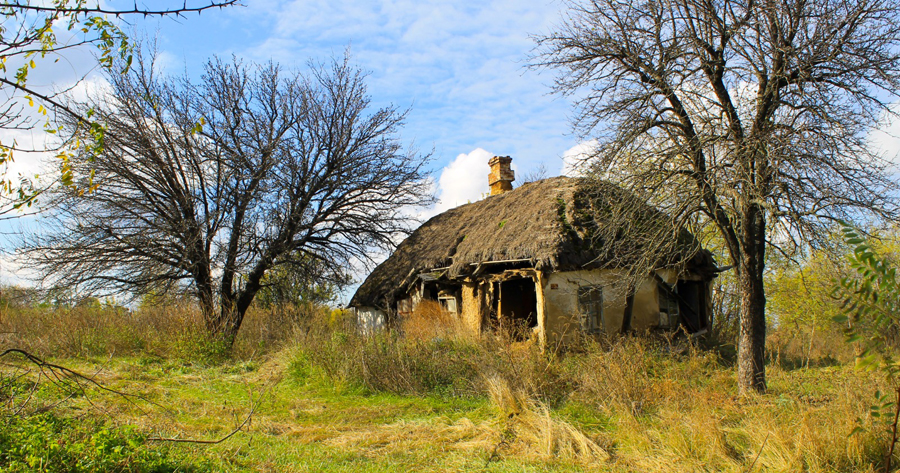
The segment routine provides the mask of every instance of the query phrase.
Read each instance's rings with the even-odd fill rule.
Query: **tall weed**
[[[219,362],[229,355],[237,359],[255,358],[280,349],[294,337],[294,332],[310,318],[312,313],[326,310],[315,306],[278,307],[267,310],[252,307],[246,315],[232,351],[228,353],[223,345],[210,341],[198,309],[192,303],[180,301],[169,301],[160,304],[144,305],[133,310],[111,304],[93,303],[79,304],[72,307],[22,307],[10,306],[0,307],[0,348],[20,348],[42,357],[72,357],[148,355],[208,364]]]

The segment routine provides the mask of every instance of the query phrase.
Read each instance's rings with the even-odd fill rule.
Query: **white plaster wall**
[[[384,328],[386,323],[386,315],[384,311],[373,307],[362,307],[356,309],[357,319],[357,324],[360,330],[365,333],[371,333]]]
[[[553,273],[542,279],[543,311],[543,322],[547,344],[572,337],[581,330],[578,302],[578,288],[584,286],[601,286],[603,293],[604,328],[609,333],[617,333],[621,330],[626,304],[626,294],[627,288],[623,278],[624,273],[619,270],[585,270]],[[658,324],[658,315],[659,311],[656,280],[652,278],[648,278],[638,286],[635,294],[631,325],[633,329],[640,330],[648,329]]]

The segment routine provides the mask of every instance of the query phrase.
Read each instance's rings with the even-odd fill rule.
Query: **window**
[[[408,314],[412,309],[412,303],[411,299],[407,298],[403,299],[397,301],[397,312],[403,314]]]
[[[659,328],[677,328],[679,324],[679,318],[680,314],[678,301],[675,293],[675,289],[666,284],[658,283],[659,319]]]
[[[578,289],[578,301],[582,325],[583,330],[587,333],[598,333],[604,331],[602,286],[583,286]]]
[[[451,313],[457,313],[457,299],[453,296],[445,296],[443,295],[439,297],[439,301],[442,308],[444,310]]]

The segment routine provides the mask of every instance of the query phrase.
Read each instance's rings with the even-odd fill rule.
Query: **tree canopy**
[[[253,298],[273,279],[265,277],[280,267],[304,268],[339,283],[354,262],[367,260],[370,249],[391,247],[395,233],[405,231],[413,216],[402,209],[431,201],[423,167],[430,156],[403,147],[398,137],[406,112],[392,106],[373,108],[365,84],[365,75],[345,59],[311,65],[305,74],[288,72],[274,63],[258,65],[214,59],[207,64],[201,81],[163,77],[154,70],[152,58],[138,54],[134,66],[125,74],[109,73],[112,91],[72,105],[77,111],[92,110],[107,128],[101,148],[96,147],[96,136],[79,129],[77,119],[68,120],[65,126],[88,144],[72,162],[79,186],[60,188],[53,196],[52,229],[27,241],[27,254],[50,278],[86,290],[138,294],[188,288],[196,295],[209,330],[231,343]],[[97,187],[90,193],[77,192],[92,181]]]
[[[723,240],[741,288],[740,341],[738,379],[742,390],[765,390],[765,292],[763,279],[767,248],[815,243],[836,220],[897,219],[896,186],[887,173],[889,163],[873,151],[866,134],[889,109],[900,88],[900,3],[890,0],[759,1],[755,0],[571,0],[564,20],[552,33],[538,38],[535,65],[557,70],[556,91],[578,97],[575,127],[583,136],[597,138],[599,145],[592,157],[595,176],[612,179],[663,207],[679,227],[713,226]],[[624,226],[631,220],[627,210],[620,213]]]
[[[94,6],[86,0],[57,0],[52,2],[24,1],[0,2],[0,91],[4,91],[4,97],[0,103],[0,129],[29,129],[42,124],[34,117],[57,113],[78,117],[84,127],[94,127],[95,134],[103,129],[87,114],[68,107],[60,100],[60,91],[31,86],[28,81],[30,72],[49,60],[55,61],[78,49],[94,46],[98,54],[98,64],[109,71],[116,64],[124,71],[130,66],[132,55],[132,44],[116,20],[123,17],[178,16],[236,4],[238,0],[216,0],[186,3],[170,8],[151,8],[134,6],[122,9]],[[30,206],[41,191],[28,176],[22,176],[15,180],[6,174],[15,154],[46,150],[25,148],[13,141],[0,142],[0,216],[24,205]],[[60,153],[63,163],[62,180],[70,184],[66,153]],[[51,134],[60,131],[46,120],[43,125]],[[36,108],[36,113],[29,108]]]

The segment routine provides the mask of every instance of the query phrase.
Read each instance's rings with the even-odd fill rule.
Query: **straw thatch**
[[[512,191],[451,209],[430,219],[403,241],[388,259],[375,268],[353,296],[350,305],[355,307],[372,306],[386,308],[416,275],[438,268],[448,268],[442,275],[452,279],[470,274],[480,262],[528,259],[535,268],[544,271],[560,271],[628,265],[624,253],[637,253],[644,246],[617,229],[612,232],[604,231],[604,221],[609,220],[609,208],[628,202],[632,221],[642,221],[657,234],[679,234],[667,228],[664,215],[616,186],[610,183],[580,178],[555,177],[526,184]],[[698,261],[699,248],[692,236],[683,231],[678,239],[669,235],[669,240],[677,240],[678,251],[669,251],[671,258],[656,257],[658,266],[667,266],[667,260],[691,262],[695,266],[712,264],[706,251]],[[609,243],[614,240],[625,241],[626,245]]]

